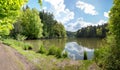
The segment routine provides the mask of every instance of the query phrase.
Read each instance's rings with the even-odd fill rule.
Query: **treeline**
[[[103,24],[105,25],[92,26],[88,26],[84,28],[81,28],[81,29],[77,31],[76,36],[76,37],[81,38],[102,38],[106,37],[106,33],[108,32],[107,25],[107,23]]]
[[[54,17],[53,14],[48,12],[44,12],[44,10],[42,11],[40,11],[39,16],[41,18],[41,22],[42,22],[44,26],[43,27],[43,37],[48,38],[52,38],[57,37],[61,38],[62,37],[66,37],[66,32],[64,26],[63,27],[62,23],[58,22],[55,20],[54,21]]]
[[[67,37],[71,38],[75,38],[76,36],[76,32],[66,31]]]
[[[59,38],[66,37],[66,32],[64,26],[62,25],[63,24],[54,19],[54,17],[52,13],[41,11],[39,12],[35,9],[30,9],[27,5],[25,9],[24,7],[20,16],[19,16],[17,20],[14,24],[14,28],[11,32],[10,35],[15,38],[22,36],[24,36],[28,39],[32,39],[45,38]]]

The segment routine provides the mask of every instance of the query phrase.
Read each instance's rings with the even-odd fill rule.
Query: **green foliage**
[[[4,38],[3,43],[9,46],[15,46],[20,47],[25,50],[32,50],[33,46],[31,44],[22,42],[23,41],[18,41],[11,39],[5,39]]]
[[[53,46],[49,48],[48,51],[47,55],[55,55],[55,54],[57,50],[57,48]]]
[[[49,48],[48,51],[47,55],[54,55],[58,58],[61,58],[62,56],[62,50],[59,48],[53,46]]]
[[[13,27],[12,24],[12,20],[6,18],[2,20],[0,20],[0,36],[4,35],[8,35],[10,33],[10,29],[11,31]]]
[[[106,46],[105,47],[101,47],[101,48],[95,50],[94,53],[95,57],[94,58],[95,61],[99,67],[104,68],[104,62],[105,62],[107,57],[110,53],[109,54],[110,48],[111,47]]]
[[[62,37],[66,37],[66,32],[64,26],[60,23],[55,23],[52,28],[52,37],[56,37],[61,38]]]
[[[60,23],[55,20],[54,21],[54,17],[53,14],[52,14],[48,12],[40,11],[39,15],[42,23],[43,23],[44,27],[43,25],[43,37],[46,38],[57,38],[66,37],[66,32],[64,26]]]
[[[11,32],[10,31],[13,27],[12,23],[14,22],[16,18],[19,14],[19,11],[21,7],[27,0],[15,0],[17,1],[13,0],[0,0],[0,36],[7,35]]]
[[[77,32],[66,31],[67,37],[74,38],[76,37],[76,34]]]
[[[63,51],[62,56],[64,58],[68,57],[68,55],[67,51]]]
[[[90,68],[91,64],[95,63],[94,62],[94,61],[89,60],[83,61],[72,61],[69,59],[58,59],[52,56],[47,56],[43,54],[35,53],[34,51],[30,50],[29,49],[26,53],[25,49],[24,51],[22,47],[19,47],[23,45],[23,44],[19,42],[21,41],[18,41],[11,39],[5,39],[7,40],[3,40],[8,42],[15,45],[11,45],[11,47],[15,49],[22,55],[35,65],[35,70],[42,70],[40,69],[45,70],[62,70],[60,69],[65,70],[86,70]],[[38,62],[32,61],[34,60],[38,60]],[[14,43],[13,42],[19,43],[19,45]],[[95,68],[95,70],[100,70],[96,68]],[[59,65],[61,66],[56,66],[56,64]],[[62,64],[65,63],[64,65]]]
[[[38,2],[40,5],[41,7],[42,5],[42,0],[38,0]]]
[[[57,58],[62,58],[62,50],[59,48],[57,48],[55,55]]]
[[[87,53],[88,52],[84,51],[84,60],[87,60]]]
[[[28,43],[24,43],[23,49],[26,50],[32,50],[32,45]]]
[[[109,24],[108,25],[109,31],[108,35],[109,35],[108,39],[108,43],[110,48],[109,54],[110,52],[110,54],[106,56],[105,55],[106,59],[104,63],[104,69],[107,70],[119,70],[120,68],[120,55],[119,57],[120,51],[120,19],[119,21],[120,15],[120,4],[119,0],[114,0],[113,5],[113,6],[110,11],[109,16],[110,17],[109,20]]]
[[[42,36],[42,32],[43,32],[42,28],[43,24],[42,24],[40,19],[38,15],[39,15],[38,11],[35,9],[30,10],[28,7],[26,10],[25,8],[24,12],[23,10],[21,16],[19,17],[19,21],[18,21],[14,24],[15,28],[11,33],[13,34],[11,35],[18,34],[18,33],[25,36],[29,39],[34,39],[43,37]]]
[[[42,44],[39,48],[39,51],[38,49],[37,53],[46,54],[47,50],[46,49]]]
[[[16,38],[18,41],[22,41],[26,39],[27,37],[23,35],[17,34]]]
[[[98,28],[96,31],[98,36],[101,36],[102,34],[102,28]]]
[[[89,26],[81,29],[77,31],[76,36],[80,38],[84,38],[82,37],[89,38],[97,38],[95,37],[100,38],[105,38],[106,36],[107,31],[108,33],[108,29],[106,29],[107,25],[108,24],[104,24],[104,25],[93,26]]]

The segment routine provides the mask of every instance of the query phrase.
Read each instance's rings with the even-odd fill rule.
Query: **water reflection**
[[[76,42],[70,42],[66,43],[64,51],[67,51],[68,55],[68,57],[74,60],[83,60],[84,56],[84,51],[88,52],[87,53],[87,57],[88,59],[92,59],[94,55],[94,49],[90,49],[77,44]]]
[[[90,39],[92,38],[88,39],[84,38],[79,39],[75,38],[77,39],[73,38],[69,39],[63,38],[65,39],[49,39],[35,40],[27,40],[26,42],[33,44],[34,48],[33,49],[34,51],[38,51],[39,48],[42,44],[47,50],[49,47],[56,46],[54,47],[59,47],[60,49],[68,51],[69,55],[69,58],[71,58],[75,60],[83,59],[83,54],[84,50],[88,52],[87,53],[88,59],[92,59],[94,55],[94,53],[93,55],[94,49],[99,48],[103,42],[102,41],[101,39],[94,39],[96,38]]]

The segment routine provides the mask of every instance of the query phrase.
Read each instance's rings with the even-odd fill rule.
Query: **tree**
[[[24,10],[19,18],[19,20],[15,25],[14,23],[15,28],[12,32],[14,33],[12,34],[20,34],[25,35],[28,39],[41,38],[42,36],[42,32],[43,32],[42,28],[43,24],[42,25],[41,21],[39,17],[39,12],[35,9],[30,10],[28,7],[26,10]]]
[[[102,28],[98,28],[96,29],[97,35],[98,37],[102,35]]]
[[[11,0],[0,0],[0,36],[7,35],[11,32],[10,31],[13,27],[12,23],[13,23],[16,18],[19,14],[19,11],[21,7],[27,0],[15,0],[17,1]]]
[[[109,27],[109,35],[108,39],[109,47],[110,49],[109,54],[106,59],[104,67],[105,70],[119,70],[120,68],[120,55],[119,57],[120,53],[120,1],[118,0],[114,0],[113,5],[113,6],[110,11],[109,16],[110,17],[109,20],[108,29]]]
[[[97,37],[98,38],[105,38],[106,36],[107,31],[108,33],[108,29],[106,29],[107,25],[106,23],[103,25],[93,26],[89,26],[79,29],[76,34],[77,37],[86,37],[84,38],[88,37],[86,38],[93,38],[91,37],[95,38]]]
[[[29,0],[0,0],[0,36],[2,36],[7,35],[11,32],[9,31],[13,29],[13,23],[16,19],[18,15],[19,16],[20,11],[21,7]],[[39,0],[40,5],[42,5],[42,0]]]
[[[52,36],[53,38],[56,37],[60,38],[65,37],[66,37],[66,32],[64,27],[61,23],[57,23],[53,25],[52,30]]]
[[[44,12],[44,9],[42,12],[41,10],[39,14],[42,24],[43,22],[44,27],[43,25],[43,36],[44,38],[48,38],[61,37],[66,37],[66,32],[64,27],[61,23],[57,22],[54,18],[54,15],[53,14],[48,12]]]

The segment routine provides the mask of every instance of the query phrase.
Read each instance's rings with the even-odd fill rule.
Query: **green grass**
[[[46,54],[47,52],[46,48],[42,45],[39,47],[39,51],[38,49],[37,53]]]
[[[71,62],[75,62],[71,60],[67,58],[62,58],[58,59],[60,56],[61,58],[61,50],[58,49],[54,47],[51,47],[51,49],[48,49],[50,50],[46,52],[49,53],[49,56],[45,54],[39,53],[34,52],[36,51],[29,50],[25,50],[24,51],[23,46],[25,46],[25,43],[20,41],[18,41],[11,39],[5,39],[3,42],[3,43],[8,45],[15,49],[21,54],[24,56],[32,63],[39,69],[37,70],[49,70],[47,69],[52,70],[62,70],[60,69],[65,70],[88,70],[89,66],[95,62],[92,60],[80,60],[76,62],[78,62],[77,64],[75,63],[74,64]],[[44,52],[43,45],[42,47],[42,52]],[[41,47],[40,48],[41,50]],[[66,54],[65,55],[66,57]]]
[[[60,48],[53,46],[49,48],[48,51],[47,55],[53,55],[57,57],[58,58],[62,58],[62,50]]]

